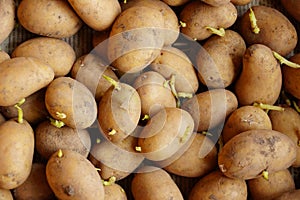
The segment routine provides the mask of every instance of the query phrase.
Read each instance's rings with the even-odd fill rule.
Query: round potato
[[[46,177],[50,187],[54,193],[56,197],[62,200],[67,200],[71,198],[74,200],[81,200],[85,199],[94,200],[104,200],[104,189],[101,178],[98,173],[96,169],[90,161],[80,154],[74,151],[70,150],[59,150],[52,155],[48,161],[46,167]]]
[[[300,69],[294,68],[284,65],[283,66],[282,70],[283,76],[283,84],[284,90],[292,95],[298,99],[300,99],[300,87],[297,83],[299,82],[300,78]],[[300,64],[300,53],[299,53],[297,54],[296,54],[289,59],[290,61],[295,63]]]
[[[6,39],[13,30],[15,26],[15,1],[13,0],[1,0],[0,3],[0,20],[1,18],[0,25],[1,28],[0,33],[0,44]]]
[[[32,57],[16,57],[18,58],[13,58],[0,63],[0,99],[0,106],[11,106],[17,103],[24,98],[25,98],[45,87],[53,80],[54,76],[54,72],[50,66],[39,59]],[[14,80],[13,82],[10,80]]]
[[[22,0],[19,5],[17,11],[17,16],[20,23],[24,28],[31,32],[39,35],[51,37],[60,38],[70,37],[76,34],[82,26],[83,23],[70,6],[67,1],[59,0],[47,1],[49,0]]]
[[[55,77],[64,76],[68,74],[75,61],[76,57],[74,49],[66,42],[60,39],[44,37],[39,37],[30,39],[17,46],[12,53],[12,57],[34,57],[38,58],[42,60],[46,63],[50,65],[54,72]]]
[[[266,173],[273,173],[290,167],[296,158],[296,146],[292,140],[287,136],[277,131],[271,130],[251,130],[240,133],[227,142],[218,154],[218,163],[221,170],[225,175],[231,178],[237,178],[246,180],[256,178]]]
[[[6,52],[2,50],[0,50],[0,63],[6,60],[10,59],[10,55]]]
[[[0,200],[13,200],[13,196],[10,190],[6,189],[0,189]]]

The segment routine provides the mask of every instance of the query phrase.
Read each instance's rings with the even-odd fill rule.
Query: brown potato
[[[167,172],[181,176],[188,177],[198,177],[203,176],[207,174],[215,169],[217,165],[217,150],[212,141],[204,135],[194,133],[196,134],[191,145],[186,150],[179,158],[164,168]]]
[[[197,61],[198,77],[202,83],[210,88],[225,88],[232,84],[236,79],[240,72],[242,65],[242,59],[244,54],[246,50],[246,45],[242,37],[238,33],[231,30],[225,30],[225,36],[221,37],[216,35],[209,38],[203,45],[203,49],[201,48],[197,56]]]
[[[239,27],[241,35],[242,35],[248,45],[259,44],[263,44],[267,46],[274,51],[284,56],[285,56],[292,52],[296,46],[298,39],[296,30],[294,26],[285,15],[284,15],[278,10],[274,8],[260,5],[258,6],[253,6],[252,9],[255,15],[257,21],[257,25],[260,30],[257,34],[252,31],[249,15],[250,10],[244,13],[241,19],[240,27]]]
[[[67,1],[57,0],[50,1],[46,0],[22,0],[19,5],[17,11],[17,16],[20,23],[24,28],[31,32],[39,35],[51,37],[60,38],[70,37],[76,34],[82,26],[82,22],[70,6]]]
[[[13,200],[13,196],[10,190],[6,189],[0,189],[0,200]]]
[[[177,186],[168,173],[162,169],[156,168],[150,168],[146,166],[140,170],[144,173],[139,173],[135,174],[131,184],[131,189],[133,196],[135,200],[153,200],[157,199],[162,200],[171,200],[169,199],[183,200],[182,194]]]
[[[23,123],[19,123],[16,119],[12,119],[5,122],[0,125],[0,150],[1,154],[0,161],[1,164],[0,169],[0,188],[5,189],[13,189],[21,185],[28,177],[30,173],[33,159],[34,147],[34,133],[32,128],[29,123],[25,120],[23,120]]]
[[[284,64],[282,68],[283,78],[283,82],[284,90],[292,95],[298,99],[300,99],[300,86],[297,84],[300,80],[300,69],[294,68],[285,65]],[[296,54],[289,59],[290,61],[295,63],[300,64],[300,53],[299,53],[297,54]]]
[[[54,72],[50,66],[39,59],[31,57],[16,57],[18,58],[13,58],[0,63],[0,92],[0,106],[11,106],[17,103],[24,98],[25,98],[45,87],[53,80],[54,76]],[[13,82],[10,80],[14,80]]]
[[[116,17],[121,13],[121,9],[120,4],[118,0],[108,0],[110,1],[104,0],[91,1],[85,0],[68,0],[68,1],[78,15],[88,26],[97,31],[101,31],[109,28],[113,23]]]
[[[74,129],[66,126],[58,128],[52,125],[50,121],[45,121],[38,124],[38,125],[35,131],[35,147],[38,153],[44,158],[49,159],[51,155],[55,152],[60,149],[66,149],[75,151],[81,154],[86,157],[88,156],[91,146],[91,141],[90,136],[87,130],[81,129]]]
[[[55,74],[55,77],[63,76],[67,75],[70,71],[72,66],[75,61],[76,57],[74,49],[66,42],[62,40],[53,38],[43,37],[38,37],[36,38],[30,39],[17,46],[12,53],[12,57],[35,57],[40,59],[51,66]]]
[[[261,129],[267,129],[271,130],[272,128],[272,124],[270,119],[268,115],[265,111],[260,108],[253,106],[244,106],[237,108],[228,118],[225,123],[222,132],[222,138],[224,143],[228,142],[228,141],[236,135],[243,132],[248,130]]]
[[[12,191],[16,200],[29,200],[27,199],[34,200],[51,200],[55,198],[54,194],[48,184],[46,177],[46,165],[39,163],[33,163],[32,166],[31,172],[29,176],[24,183]]]
[[[299,132],[300,134],[300,116],[295,109],[289,107],[285,107],[283,111],[273,111],[273,110],[269,112],[269,116],[271,120],[273,130],[275,130],[281,132],[289,137],[293,141],[296,146],[297,150],[297,156],[295,162],[291,165],[294,167],[300,167],[300,148],[299,144],[300,138]]]
[[[195,200],[218,199],[227,199],[242,200],[246,200],[247,198],[247,186],[245,181],[241,179],[232,179],[225,176],[219,171],[214,171],[199,180],[193,188],[189,196],[189,200]]]
[[[227,176],[233,178],[238,178],[246,180],[256,178],[262,175],[263,172],[273,173],[290,167],[296,158],[296,146],[292,140],[287,136],[277,131],[271,130],[262,130],[251,130],[240,133],[227,142],[218,154],[218,162],[220,170]]]
[[[254,179],[248,180],[247,184],[248,186],[250,195],[253,200],[258,200],[262,199],[267,200],[272,200],[277,197],[286,192],[290,191],[295,190],[295,184],[292,176],[288,169],[284,169],[270,174],[268,176],[268,180],[267,180],[263,177],[262,176]]]
[[[272,50],[268,47],[264,45],[260,44],[254,44],[247,48],[246,52],[243,58],[243,68],[241,74],[235,84],[235,93],[238,99],[239,105],[251,105],[256,102],[259,103],[263,103],[273,105],[277,100],[280,94],[282,85],[282,75],[280,65],[279,63],[273,55]]]
[[[46,167],[46,177],[50,187],[54,193],[56,197],[62,200],[67,200],[71,198],[74,200],[81,200],[85,199],[94,200],[104,200],[104,187],[101,178],[98,174],[97,170],[90,161],[80,154],[74,151],[68,150],[61,150],[53,154],[48,161]]]
[[[217,28],[215,29],[221,28],[225,29],[231,27],[235,22],[237,18],[237,10],[235,6],[230,2],[222,6],[216,7],[207,4],[201,1],[192,1],[186,5],[181,12],[179,17],[181,21],[185,23],[185,26],[181,26],[181,32],[186,35],[193,39],[202,40],[206,39],[212,35],[212,33],[206,27]]]
[[[183,103],[181,108],[189,112],[193,118],[195,125],[194,130],[199,132],[203,131],[207,131],[207,130],[215,127],[221,123],[225,122],[225,118],[231,114],[237,108],[238,104],[236,97],[231,91],[224,89],[215,89],[196,94],[194,97],[188,100]]]
[[[10,59],[10,55],[6,52],[2,50],[0,50],[0,63],[6,60]]]
[[[45,101],[46,107],[49,113],[54,119],[59,120],[71,128],[84,129],[91,126],[97,118],[97,105],[94,97],[92,93],[88,89],[88,88],[78,81],[69,77],[58,77],[51,82],[47,88],[45,97]]]
[[[300,3],[299,1],[291,0],[281,0],[281,3],[287,12],[297,20],[300,22]]]
[[[298,200],[300,195],[300,189],[299,189],[292,191],[283,193],[282,195],[274,199],[275,200]]]
[[[0,44],[6,39],[13,30],[15,26],[15,1],[13,0],[1,0],[0,3],[0,20],[1,18],[0,25],[1,28],[0,33]]]
[[[127,200],[126,192],[124,190],[119,184],[115,183],[114,183],[110,185],[106,185],[104,186],[105,198],[103,199],[114,200]]]

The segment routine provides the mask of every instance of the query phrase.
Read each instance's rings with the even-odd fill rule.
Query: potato
[[[164,42],[164,34],[160,34],[164,25],[164,19],[162,13],[155,9],[142,6],[135,6],[127,9],[120,14],[115,21],[112,26],[110,34],[110,38],[108,44],[108,57],[113,66],[122,73],[135,73],[140,71],[153,61],[159,54]]]
[[[217,7],[211,6],[203,2],[199,1],[192,1],[186,5],[181,12],[179,17],[181,21],[185,23],[185,26],[181,26],[181,32],[186,35],[193,39],[202,40],[206,39],[212,35],[211,31],[207,29],[207,27],[216,28],[214,29],[222,28],[226,29],[232,26],[235,22],[237,18],[237,10],[235,6],[230,2],[222,6]]]
[[[215,127],[221,123],[224,122],[226,117],[233,112],[237,108],[238,104],[236,97],[231,91],[224,89],[215,89],[196,94],[194,97],[184,102],[183,103],[181,108],[185,110],[190,113],[194,120],[195,125],[194,130],[199,132],[208,130]]]
[[[91,126],[97,118],[97,105],[94,97],[92,93],[88,89],[88,88],[81,83],[69,77],[58,77],[51,82],[47,88],[45,97],[45,101],[46,107],[49,113],[54,119],[59,120],[71,128],[84,129]]]
[[[272,124],[270,119],[268,115],[265,111],[260,108],[253,106],[241,106],[231,113],[231,114],[226,121],[223,128],[222,133],[222,138],[224,143],[228,142],[228,141],[236,135],[243,132],[248,130],[263,129],[267,129],[271,130],[272,128]]]
[[[27,199],[34,200],[50,200],[55,198],[54,194],[48,184],[46,177],[46,165],[39,163],[33,163],[32,166],[31,172],[29,176],[24,183],[12,191],[16,200],[29,200]]]
[[[97,171],[90,161],[80,154],[74,151],[70,150],[60,150],[52,155],[48,161],[46,167],[46,177],[50,187],[58,199],[62,200],[66,200],[70,199],[77,200],[87,199],[92,200],[104,200],[104,189],[101,178],[98,174]]]
[[[300,116],[295,109],[289,107],[285,107],[283,111],[275,111],[273,110],[269,112],[269,116],[271,120],[273,130],[275,130],[281,132],[286,135],[291,139],[292,139],[297,149],[297,156],[295,162],[291,165],[294,167],[300,167],[300,149],[299,142],[300,138],[299,134],[300,130]]]
[[[116,88],[113,86],[108,89],[104,94],[101,100],[98,105],[98,121],[101,132],[108,139],[113,142],[117,142],[122,140],[129,136],[136,128],[138,124],[140,118],[141,112],[141,101],[139,96],[136,90],[131,86],[125,83],[118,83],[118,85]]]
[[[171,200],[169,199],[183,200],[182,194],[177,186],[168,173],[162,169],[151,167],[147,167],[147,166],[140,169],[143,173],[139,173],[135,174],[131,184],[131,189],[133,196],[135,200]]]
[[[238,33],[231,30],[225,30],[225,36],[221,37],[216,35],[211,37],[204,43],[203,48],[200,49],[196,59],[197,61],[198,77],[202,83],[210,88],[225,88],[232,84],[236,79],[240,72],[242,65],[242,59],[244,54],[246,50],[246,45],[242,37]]]
[[[249,180],[248,181],[247,183],[249,190],[250,195],[253,200],[263,199],[268,200],[272,200],[277,197],[286,192],[290,191],[295,190],[295,184],[292,176],[288,169],[284,169],[270,174],[269,173],[268,180],[261,176],[261,177]]]
[[[24,0],[20,2],[17,11],[17,16],[20,23],[25,29],[31,32],[39,35],[57,38],[61,38],[70,37],[76,34],[82,26],[83,23],[72,9],[68,2],[63,0],[54,0],[49,2],[48,0]]]
[[[298,190],[295,190],[288,192],[283,193],[282,195],[274,199],[275,200],[298,200],[299,198],[300,193],[300,189],[296,189]]]
[[[230,0],[200,0],[203,1],[205,3],[209,5],[219,7],[217,6],[222,6],[230,2]]]
[[[163,30],[162,34],[164,34],[164,45],[167,46],[172,44],[175,42],[179,35],[179,30],[178,19],[176,14],[172,9],[172,8],[162,1],[156,0],[131,0],[126,3],[122,3],[122,8],[123,12],[124,10],[134,6],[143,6],[152,8],[157,10],[161,12],[163,16],[164,20],[164,26],[165,30]]]
[[[6,60],[10,59],[10,55],[4,51],[2,50],[0,50],[0,63]]]
[[[257,25],[260,30],[259,33],[254,33],[251,27],[250,19],[249,18],[249,14],[250,10],[244,13],[241,19],[240,25],[239,29],[241,34],[245,40],[248,45],[258,44],[262,44],[267,46],[274,51],[284,56],[285,56],[292,52],[296,46],[298,41],[297,34],[296,30],[294,26],[285,15],[284,15],[279,11],[277,9],[265,6],[260,5],[258,6],[253,6],[252,9],[257,21]]]
[[[247,186],[245,181],[240,179],[232,179],[225,176],[219,171],[214,171],[199,180],[193,188],[189,196],[189,200],[193,200],[216,199],[225,199],[246,200],[247,198]]]
[[[167,172],[181,176],[188,177],[198,177],[203,176],[207,174],[215,169],[217,165],[217,150],[212,141],[208,138],[202,134],[196,134],[191,145],[186,150],[179,158],[164,168]]]
[[[0,150],[1,154],[0,161],[1,164],[0,169],[0,188],[5,189],[13,189],[21,185],[28,177],[30,173],[33,159],[34,147],[34,135],[33,130],[29,123],[25,120],[23,120],[23,123],[19,123],[16,119],[12,119],[5,122],[0,125]]]
[[[273,173],[290,167],[296,158],[296,146],[292,140],[287,136],[277,131],[271,130],[262,130],[251,130],[240,133],[227,142],[218,154],[218,165],[222,172],[227,176],[231,178],[238,178],[246,180],[255,178],[262,176],[262,172]]]
[[[194,66],[190,60],[184,52],[176,48],[167,46],[162,49],[160,55],[151,63],[150,68],[155,71],[163,75],[166,79],[170,80],[173,74],[175,77],[175,88],[177,92],[191,93],[195,93],[198,89],[199,85],[196,72]]]
[[[103,199],[116,200],[127,200],[126,192],[124,190],[119,184],[115,183],[114,183],[110,185],[106,185],[104,186],[105,198]]]
[[[10,190],[4,189],[0,189],[0,200],[13,200],[13,197]]]
[[[283,78],[283,82],[284,90],[288,93],[289,93],[298,99],[300,99],[300,88],[297,82],[299,82],[300,78],[300,69],[294,68],[285,65],[284,64],[282,68]],[[300,64],[300,53],[299,53],[297,54],[296,54],[289,59],[290,61],[295,63]]]
[[[151,118],[141,132],[138,141],[138,145],[141,149],[141,153],[148,159],[154,161],[160,161],[171,158],[173,156],[179,151],[182,153],[189,147],[187,145],[193,136],[194,122],[192,117],[187,111],[177,108],[171,108],[165,108],[161,110]]]
[[[23,118],[30,123],[30,124],[35,125],[44,120],[48,117],[48,113],[45,104],[45,89],[42,89],[38,91],[27,97],[25,101],[20,107],[23,111]],[[5,117],[9,119],[12,118],[16,118],[18,115],[18,110],[13,106],[10,106],[6,107],[0,107],[1,112]]]
[[[158,112],[162,109],[166,107],[176,107],[176,101],[172,92],[171,91],[170,87],[165,86],[166,79],[163,76],[156,72],[152,71],[148,71],[148,72],[143,73],[136,79],[134,83],[134,87],[137,91],[140,97],[141,101],[141,107],[142,105],[141,112],[142,116],[148,115],[151,116],[155,115]]]
[[[102,141],[94,145],[90,153],[89,159],[96,167],[100,169],[99,173],[104,180],[107,180],[112,177],[115,177],[117,181],[125,178],[135,171],[138,166],[143,162],[144,156],[136,151],[135,149],[137,145],[137,138],[133,137],[134,136],[130,136],[117,143],[112,143],[107,140]]]
[[[179,6],[183,5],[188,2],[192,0],[163,0],[164,2],[170,6]]]
[[[66,149],[75,151],[81,154],[86,157],[88,156],[91,146],[91,141],[90,136],[87,130],[83,129],[74,129],[67,126],[62,127],[58,128],[52,125],[50,121],[44,121],[37,125],[35,132],[35,147],[38,153],[44,158],[49,159],[51,155],[55,152],[60,149]]]
[[[119,3],[118,0],[109,0],[111,1],[103,0],[92,1],[82,0],[68,0],[68,1],[78,15],[88,26],[97,31],[101,31],[109,28],[113,23],[115,19],[121,12],[121,8]]]
[[[0,34],[0,44],[8,37],[13,30],[15,26],[15,1],[13,0],[1,0],[0,3],[0,20],[1,18],[0,27],[1,27]]]
[[[94,95],[97,102],[99,102],[104,93],[113,85],[108,81],[102,76],[104,75],[108,76],[116,81],[118,81],[118,77],[117,76],[111,68],[111,67],[105,64],[107,63],[97,56],[93,54],[87,54],[78,58],[76,62],[74,64],[71,71],[71,77],[84,84]]]
[[[297,20],[300,22],[300,3],[298,1],[292,0],[281,0],[281,3],[287,12]]]
[[[238,99],[239,105],[251,105],[256,102],[261,103],[269,104],[273,105],[277,100],[280,94],[282,85],[282,75],[280,65],[279,63],[273,55],[272,50],[268,47],[264,45],[260,44],[254,44],[247,48],[246,52],[243,58],[243,68],[241,74],[235,84],[235,93]]]
[[[232,3],[237,6],[242,6],[250,3],[252,0],[231,0]]]
[[[43,37],[38,37],[36,38],[30,39],[17,46],[12,53],[12,57],[34,57],[39,58],[51,66],[55,74],[55,77],[63,76],[67,75],[70,71],[72,66],[75,61],[76,57],[74,49],[66,42],[62,40],[53,38]]]
[[[54,73],[51,67],[39,59],[31,57],[19,57],[17,58],[13,58],[0,63],[0,99],[0,106],[11,106],[17,103],[22,99],[27,97],[41,89],[45,87],[52,81],[54,77]],[[13,82],[10,80],[14,80]]]

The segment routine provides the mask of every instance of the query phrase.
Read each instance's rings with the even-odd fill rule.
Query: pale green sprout
[[[21,99],[16,105],[13,106],[17,109],[18,113],[18,123],[23,123],[23,111],[21,107],[21,104],[22,106],[25,102],[25,98]]]

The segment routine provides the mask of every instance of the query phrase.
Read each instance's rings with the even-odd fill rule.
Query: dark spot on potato
[[[254,143],[261,145],[264,145],[265,143],[264,139],[262,138],[254,138]]]
[[[210,200],[218,200],[218,198],[213,194],[212,193],[209,197]]]
[[[69,185],[65,187],[64,188],[64,193],[68,195],[69,196],[73,196],[75,193],[75,188],[74,190],[73,186]]]

